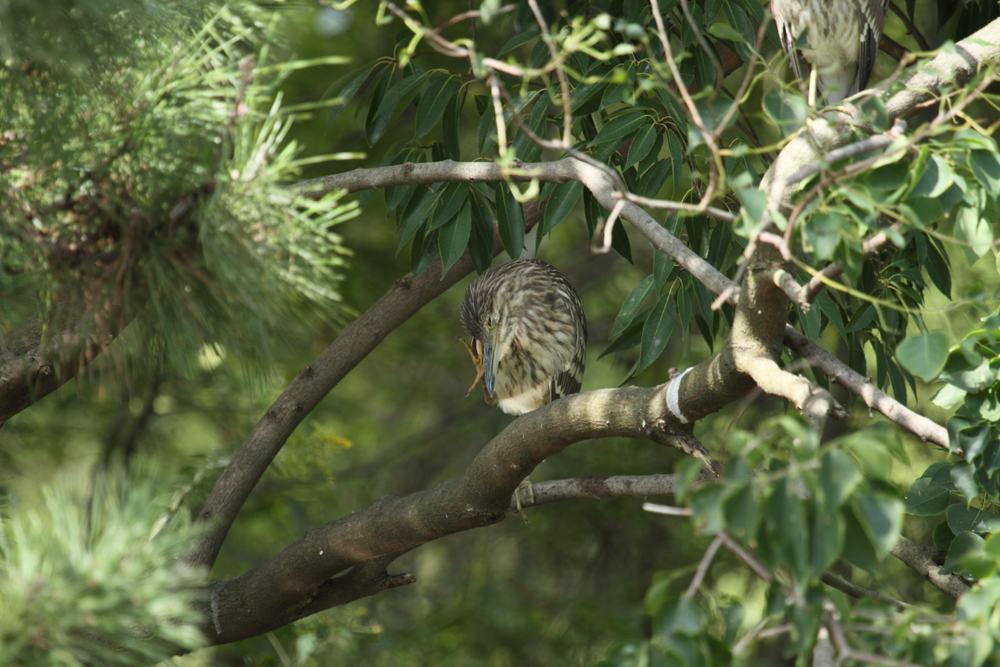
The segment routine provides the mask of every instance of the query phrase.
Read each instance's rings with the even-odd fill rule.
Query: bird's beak
[[[494,398],[495,382],[498,369],[500,352],[497,348],[498,344],[498,337],[499,333],[497,329],[493,329],[492,331],[488,331],[483,344],[483,353],[484,385],[489,396]]]

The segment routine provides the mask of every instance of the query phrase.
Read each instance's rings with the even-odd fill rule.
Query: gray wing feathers
[[[883,33],[885,20],[888,9],[888,0],[859,0],[859,7],[862,17],[861,46],[855,88],[852,94],[866,89],[879,49],[879,42]]]

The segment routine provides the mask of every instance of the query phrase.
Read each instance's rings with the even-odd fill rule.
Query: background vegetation
[[[62,388],[0,418],[0,664],[147,663],[212,642],[213,589],[199,589],[205,570],[180,564],[205,534],[194,519],[234,454],[282,392],[344,329],[425,259],[429,226],[408,231],[405,188],[317,195],[287,186],[351,169],[412,162],[493,160],[498,149],[487,70],[435,52],[383,4],[55,2],[44,11],[28,0],[0,2],[0,188],[0,327],[4,362],[22,358],[33,330]],[[755,390],[697,421],[693,434],[726,469],[725,481],[691,486],[700,462],[651,440],[608,438],[577,443],[535,468],[532,481],[677,472],[682,492],[663,501],[690,508],[694,519],[644,513],[641,498],[576,500],[528,509],[528,517],[433,540],[392,560],[390,571],[412,573],[417,583],[345,604],[235,643],[196,650],[182,664],[422,665],[661,664],[808,664],[834,627],[848,628],[852,649],[833,641],[843,660],[880,656],[889,664],[992,664],[998,660],[996,514],[1000,441],[995,439],[998,271],[993,235],[1000,170],[992,61],[943,102],[910,119],[905,153],[850,174],[840,162],[803,186],[817,189],[792,244],[801,283],[830,261],[842,262],[844,289],[828,288],[808,313],[793,306],[788,321],[901,403],[947,428],[954,456],[885,418],[788,350],[780,362],[830,391],[851,416],[827,424],[822,439],[787,401]],[[810,112],[784,77],[780,52],[764,30],[745,94],[739,93],[765,13],[757,1],[662,2],[683,77],[700,107],[725,115],[727,90],[741,102],[735,125],[719,130],[725,152],[720,172],[666,71],[648,3],[614,0],[594,3],[539,3],[563,50],[574,35],[585,44],[562,65],[577,92],[575,148],[617,166],[631,192],[696,205],[710,177],[724,175],[712,206],[738,215],[734,221],[650,209],[656,219],[731,278],[761,221],[758,180]],[[461,291],[474,273],[408,318],[306,415],[242,506],[211,570],[211,582],[244,575],[324,523],[458,478],[511,420],[466,391],[475,372],[458,340]],[[523,253],[555,264],[578,287],[591,328],[583,392],[626,384],[651,387],[721,351],[735,310],[709,308],[715,296],[621,220],[610,252],[593,253],[606,215],[587,194],[560,220],[543,217],[544,239],[529,231]],[[493,17],[459,21],[440,34],[485,56],[541,67],[549,58],[528,3],[472,3]],[[913,53],[966,37],[996,19],[997,4],[982,0],[949,11],[951,3],[909,2],[887,22],[887,35]],[[927,549],[956,587],[982,581],[960,605],[893,554],[899,532]],[[430,74],[384,108],[381,103],[408,75],[451,72],[460,109],[426,103],[443,79]],[[471,7],[456,0],[395,8],[423,26],[442,26]],[[561,133],[560,100],[544,107],[536,94],[522,110],[551,139]],[[871,125],[846,144],[889,132],[893,106],[871,101],[861,108]],[[720,549],[697,576],[694,570],[723,534],[749,549],[774,579],[762,578],[736,550]],[[513,147],[524,161],[556,160],[564,153],[535,146],[507,120]],[[553,72],[503,81],[512,96],[559,88]],[[848,595],[829,586],[828,573],[916,608]],[[900,53],[881,55],[872,82],[898,75]],[[862,241],[893,222],[888,243],[866,257]],[[643,323],[670,307],[678,316],[658,329]],[[638,286],[655,284],[649,298],[626,301]],[[13,386],[5,364],[0,385]]]

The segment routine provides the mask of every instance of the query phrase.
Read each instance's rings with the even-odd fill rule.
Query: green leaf
[[[439,235],[439,248],[443,263],[442,278],[459,258],[469,242],[472,226],[471,204],[467,199],[457,215],[441,228]]]
[[[657,137],[657,131],[651,120],[650,123],[641,129],[636,135],[629,149],[627,159],[622,171],[629,169],[632,166],[637,164],[648,155],[654,144]]]
[[[744,37],[732,27],[726,24],[720,23],[715,23],[708,27],[708,33],[719,39],[732,41],[738,44],[741,43],[746,43]]]
[[[954,183],[954,175],[947,162],[936,154],[932,154],[930,159],[926,164],[926,169],[908,196],[915,197],[937,198]]]
[[[739,40],[734,40],[737,52],[745,63],[750,63],[754,56],[754,49],[756,42],[756,36],[753,26],[744,10],[734,2],[722,2],[722,8],[729,24],[740,36]]]
[[[630,263],[633,263],[629,239],[624,227],[623,222],[619,217],[612,231],[611,246],[615,251]]]
[[[511,258],[515,259],[519,257],[524,247],[524,223],[521,205],[514,197],[506,183],[497,183],[495,190],[495,201],[499,233],[504,249]]]
[[[333,97],[341,98],[343,101],[331,107],[327,120],[327,126],[340,115],[357,92],[369,75],[380,64],[376,63],[375,65],[365,66],[346,75],[331,85],[323,95],[322,99]]]
[[[609,337],[613,338],[627,328],[633,321],[640,308],[650,294],[654,292],[653,275],[648,276],[633,289],[626,298],[614,323],[611,333]]]
[[[863,329],[874,320],[877,314],[876,310],[871,302],[865,302],[853,315],[850,319],[847,325],[847,333],[853,333]]]
[[[709,485],[693,491],[691,495],[690,504],[692,515],[692,522],[697,530],[703,534],[711,535],[716,534],[726,529],[726,524],[724,510],[724,504],[726,489],[723,485]]]
[[[468,199],[469,191],[469,183],[450,183],[445,186],[443,191],[439,198],[438,206],[434,212],[429,228],[431,230],[436,229],[453,219]]]
[[[412,74],[392,85],[387,89],[383,96],[374,117],[379,118],[385,115],[391,116],[395,111],[397,106],[408,94],[413,93],[415,94],[419,86],[423,84],[428,75],[427,71]]]
[[[420,188],[410,201],[399,225],[400,243],[396,253],[411,239],[424,222],[433,209],[445,188],[438,186],[437,191],[424,187]]]
[[[839,512],[833,509],[825,512],[814,506],[815,514],[812,529],[810,533],[810,565],[815,576],[821,576],[830,565],[837,559],[840,554],[845,532],[844,520]]]
[[[974,393],[992,386],[997,381],[996,374],[991,370],[989,361],[984,361],[975,367],[967,370],[946,371],[940,375],[940,379],[949,383],[967,392]],[[954,367],[949,363],[948,368]]]
[[[469,247],[470,255],[477,273],[481,274],[490,267],[494,254],[494,236],[493,217],[489,206],[485,199],[474,192],[469,199],[471,205],[472,229],[469,241]]]
[[[615,354],[624,351],[640,344],[643,328],[650,311],[647,310],[639,314],[634,322],[621,332],[617,339],[613,342],[599,355],[599,359],[611,354]]]
[[[684,164],[682,147],[680,141],[673,132],[668,131],[666,134],[671,161],[673,178],[673,188],[675,192],[681,187],[683,176],[683,166]]]
[[[969,152],[968,159],[969,165],[978,181],[983,185],[987,192],[995,193],[1000,192],[1000,161],[994,153],[982,150],[974,150]]]
[[[735,492],[728,496],[724,503],[724,508],[727,530],[738,539],[745,540],[751,539],[756,531],[758,521],[759,501],[757,497],[756,487],[751,483],[745,483]]]
[[[659,250],[654,250],[653,261],[653,275],[655,283],[655,287],[658,291],[662,288],[675,265],[673,261],[666,256],[666,254]]]
[[[421,94],[417,109],[415,127],[415,138],[419,139],[428,133],[436,124],[443,114],[450,98],[454,87],[452,75],[438,71],[432,73]]]
[[[373,146],[384,134],[388,129],[391,119],[391,115],[378,116],[376,112],[389,86],[392,85],[393,78],[390,68],[386,69],[378,74],[372,85],[373,91],[372,100],[369,106],[365,122],[365,134],[368,145]]]
[[[873,132],[885,132],[890,128],[888,112],[881,97],[877,95],[872,95],[862,99],[858,106],[861,113],[862,117],[867,119]]]
[[[837,449],[827,449],[821,459],[818,480],[828,507],[832,509],[837,508],[847,500],[864,477],[849,455]]]
[[[844,507],[841,512],[845,524],[844,556],[849,562],[869,572],[874,573],[878,570],[878,558],[875,550],[863,527],[857,518],[856,513],[849,507]]]
[[[769,90],[764,94],[763,107],[765,114],[777,125],[783,136],[788,136],[802,126],[808,115],[808,106],[803,98],[787,91]]]
[[[613,142],[621,142],[626,136],[642,127],[648,120],[643,111],[635,109],[627,109],[622,112],[615,114],[601,129],[589,145],[594,146],[602,143]]]
[[[896,350],[896,357],[900,363],[907,371],[929,383],[937,377],[944,365],[948,352],[948,336],[942,332],[934,332],[907,338],[899,344]]]
[[[854,510],[859,522],[871,542],[879,561],[888,554],[898,538],[901,529],[904,506],[902,502],[896,498],[888,495],[880,494],[868,494],[857,497],[854,503]]]
[[[460,153],[460,146],[458,136],[459,96],[456,91],[449,99],[445,109],[442,124],[442,141],[445,153],[450,159],[457,161],[461,160]]]
[[[932,535],[933,544],[938,548],[947,550],[950,546],[955,537],[954,533],[953,533],[945,520],[935,526]]]
[[[950,528],[957,536],[964,531],[969,531],[977,533],[994,533],[1000,529],[1000,515],[989,511],[960,504],[954,504],[947,507],[945,514]]]
[[[962,557],[968,554],[982,551],[984,542],[983,538],[972,532],[957,532],[948,550],[944,565],[940,571],[941,574],[962,574],[964,571],[961,565],[961,561]]]
[[[927,246],[927,258],[924,267],[935,286],[947,297],[951,299],[951,279],[950,266],[947,260],[947,255],[942,253],[941,249],[937,245],[934,239],[929,239]]]
[[[437,255],[438,251],[437,234],[437,230],[426,234],[424,228],[420,228],[419,232],[414,236],[411,248],[411,271],[414,276],[418,275],[426,269]]]
[[[994,237],[991,224],[977,208],[963,207],[959,212],[955,227],[956,240],[966,243],[967,247],[975,256],[972,261],[976,258],[981,257],[992,249]]]
[[[916,516],[933,516],[944,512],[949,503],[950,493],[948,489],[934,484],[931,478],[920,478],[913,483],[904,498],[904,503],[907,513]]]
[[[643,327],[640,350],[639,366],[636,373],[640,372],[652,364],[664,349],[675,325],[677,317],[676,302],[669,294],[663,294],[653,307]]]
[[[495,56],[499,58],[524,44],[538,38],[540,34],[538,30],[530,29],[519,33],[509,40]]]
[[[575,205],[583,191],[583,184],[577,181],[570,181],[565,183],[557,184],[553,189],[546,203],[541,226],[538,232],[539,235],[547,234],[567,216]]]

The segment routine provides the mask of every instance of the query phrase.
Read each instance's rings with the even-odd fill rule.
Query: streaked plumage
[[[587,323],[577,292],[562,273],[542,260],[513,260],[487,271],[466,289],[461,315],[464,327],[473,339],[470,351],[484,381],[488,400],[494,398],[500,409],[509,414],[522,414],[536,409],[556,399],[579,391],[584,371]]]
[[[888,8],[888,0],[771,0],[770,4],[783,48],[789,55],[794,72],[802,85],[807,89],[812,68],[818,70],[817,99],[829,104],[836,103],[866,88],[875,62]],[[809,48],[796,49],[797,39],[805,33]]]

